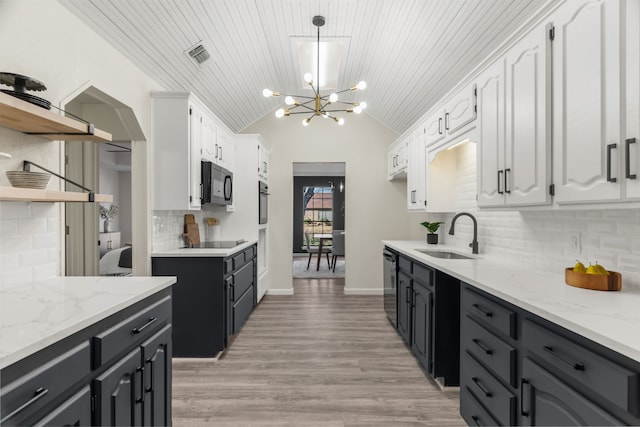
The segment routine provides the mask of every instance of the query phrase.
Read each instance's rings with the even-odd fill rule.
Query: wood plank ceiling
[[[320,37],[345,37],[349,39],[349,50],[339,78],[339,88],[347,88],[364,79],[369,86],[352,99],[368,101],[367,113],[399,133],[404,132],[506,38],[544,4],[539,0],[84,0],[59,0],[69,9],[142,69],[171,91],[192,91],[234,132],[239,132],[266,114],[272,114],[283,102],[282,97],[266,99],[262,95],[263,88],[271,88],[286,93],[301,94],[299,73],[290,37],[316,36],[316,29],[311,22],[314,15],[324,15],[327,23],[321,28]],[[199,67],[185,52],[200,41],[212,56]]]

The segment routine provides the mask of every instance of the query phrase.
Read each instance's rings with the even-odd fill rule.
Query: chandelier
[[[263,97],[267,97],[285,96],[285,100],[286,108],[280,108],[275,112],[275,116],[279,118],[296,114],[308,114],[309,116],[302,121],[303,126],[308,126],[311,120],[316,116],[321,116],[325,118],[330,118],[340,125],[344,125],[344,119],[341,117],[336,117],[333,113],[343,112],[360,114],[366,107],[366,102],[345,102],[339,100],[339,95],[346,92],[354,92],[358,90],[364,90],[367,84],[362,80],[356,85],[340,91],[329,94],[321,95],[319,81],[320,67],[320,27],[325,24],[325,18],[322,16],[314,16],[312,20],[313,25],[317,27],[317,75],[318,82],[314,83],[312,74],[308,72],[304,74],[304,81],[310,86],[314,93],[314,97],[308,96],[282,94],[276,91],[269,89],[263,89]]]

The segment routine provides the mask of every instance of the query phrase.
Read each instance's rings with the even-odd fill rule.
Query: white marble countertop
[[[227,257],[243,250],[258,242],[256,240],[252,240],[240,244],[232,248],[179,248],[151,253],[151,257]]]
[[[58,277],[45,281],[30,283],[0,292],[0,369],[8,366],[125,308],[176,283],[176,277]]]
[[[429,245],[420,241],[383,241],[382,243],[398,252],[435,268],[576,333],[601,344],[630,358],[640,362],[640,290],[632,287],[625,288],[623,276],[622,291],[597,291],[578,288],[566,285],[564,281],[564,271],[547,272],[535,270],[528,266],[485,255],[472,255],[468,252],[447,245]],[[473,259],[442,259],[423,254],[415,249],[447,250],[475,257]]]

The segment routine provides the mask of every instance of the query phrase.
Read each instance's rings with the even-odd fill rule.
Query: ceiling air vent
[[[195,60],[199,64],[201,64],[210,58],[210,55],[203,45],[199,43],[193,47],[187,52],[189,56]]]

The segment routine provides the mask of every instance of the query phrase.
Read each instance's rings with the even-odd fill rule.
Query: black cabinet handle
[[[36,402],[46,395],[50,391],[46,388],[40,387],[34,391],[33,396],[27,401],[10,413],[0,420],[0,424],[4,424],[5,422],[24,410],[28,407]]]
[[[235,301],[235,286],[233,285],[229,285],[230,300],[233,301]]]
[[[522,416],[529,417],[529,411],[525,411],[524,408],[524,400],[525,402],[524,395],[524,391],[525,385],[529,385],[530,384],[528,380],[521,377],[520,382],[520,413]]]
[[[554,351],[552,347],[550,346],[543,346],[544,350],[551,355],[563,363],[573,368],[574,370],[583,371],[585,370],[584,364],[579,362],[571,362],[563,358],[556,353]]]
[[[475,415],[473,415],[472,418],[475,423],[477,426],[481,426],[479,417]]]
[[[630,145],[636,143],[636,139],[635,138],[625,139],[625,160],[626,178],[629,179],[635,180],[636,178],[636,174],[631,174],[630,169]]]
[[[442,131],[442,118],[439,118],[438,121],[438,132],[441,136],[443,132]]]
[[[501,175],[503,174],[503,170],[499,170],[497,173],[497,180],[498,194],[504,194],[504,191],[501,191],[501,181],[502,183]]]
[[[475,344],[488,355],[492,355],[493,353],[493,351],[485,345],[478,339],[472,339],[472,342]]]
[[[607,176],[606,178],[608,182],[612,182],[613,183],[617,182],[617,178],[611,176],[611,154],[612,150],[617,148],[617,143],[607,144]]]
[[[409,291],[409,287],[405,288],[406,290],[405,294],[406,296],[406,303],[411,304],[411,301]]]
[[[449,130],[449,113],[447,113],[449,112],[445,113],[445,129],[448,130]]]
[[[477,377],[472,377],[472,380],[476,385],[485,395],[485,396],[490,398],[492,397],[492,393],[484,387],[480,381]]]
[[[510,192],[509,186],[508,183],[508,179],[510,172],[510,168],[506,168],[504,171],[504,183],[505,193],[509,194]]]
[[[486,309],[483,308],[483,307],[476,303],[475,303],[471,305],[487,317],[492,317],[493,315],[494,314]]]
[[[138,334],[142,332],[143,330],[147,328],[158,320],[157,319],[156,317],[150,317],[148,321],[143,325],[140,327],[136,327],[132,329],[132,333],[134,334]]]

